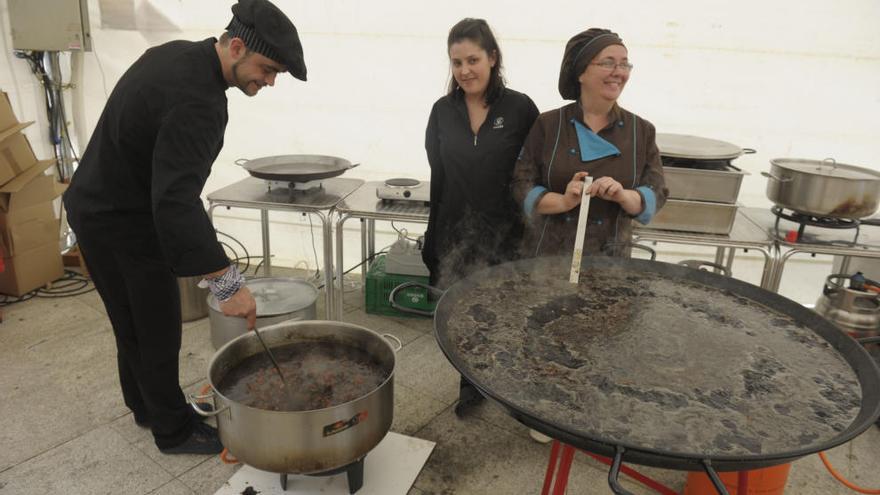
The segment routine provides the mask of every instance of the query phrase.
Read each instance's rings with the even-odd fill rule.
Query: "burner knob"
[[[412,197],[411,196],[411,191],[407,190],[403,192],[403,196],[406,198]]]
[[[790,243],[798,242],[799,239],[798,232],[794,230],[789,230],[786,234],[785,238],[787,242],[792,242]]]

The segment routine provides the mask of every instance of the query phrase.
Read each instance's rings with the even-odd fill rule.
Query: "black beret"
[[[295,26],[283,12],[267,0],[241,0],[236,4],[232,6],[233,18],[226,29],[230,36],[239,38],[243,40],[248,49],[259,53],[276,62],[286,66],[291,75],[306,82],[306,70],[301,43]]]
[[[615,33],[607,29],[591,28],[572,37],[568,42],[566,46],[560,70],[558,85],[559,92],[563,99],[570,100],[577,100],[580,95],[580,86],[578,79],[592,59],[605,48],[611,45],[623,45],[621,38]]]

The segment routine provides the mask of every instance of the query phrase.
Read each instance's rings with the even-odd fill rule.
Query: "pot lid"
[[[657,133],[656,142],[661,155],[676,158],[682,158],[698,160],[728,160],[736,158],[743,154],[743,149],[737,145],[723,141],[690,135],[663,133]]]
[[[246,286],[252,293],[256,302],[256,312],[258,317],[275,316],[295,312],[306,308],[316,301],[318,294],[317,289],[309,282],[299,279],[279,277],[250,279],[246,281]],[[216,311],[221,311],[218,302],[214,296],[210,295],[208,299],[209,306]]]
[[[793,171],[829,177],[854,180],[876,180],[880,179],[880,172],[865,168],[836,162],[832,159],[818,160],[790,158],[778,158],[770,161],[772,165]]]

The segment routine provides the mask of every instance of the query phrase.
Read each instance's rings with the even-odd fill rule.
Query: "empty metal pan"
[[[732,160],[744,154],[753,154],[755,150],[748,148],[742,148],[737,145],[724,141],[690,135],[666,133],[656,133],[656,142],[661,156],[695,161]]]
[[[235,160],[236,164],[243,167],[253,177],[274,181],[305,182],[335,177],[358,165],[342,158],[323,155],[280,155],[259,158],[251,160],[243,159]]]

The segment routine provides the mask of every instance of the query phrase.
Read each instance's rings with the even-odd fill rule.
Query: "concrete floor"
[[[213,494],[238,468],[224,463],[216,456],[168,456],[158,452],[148,431],[137,427],[122,401],[118,386],[112,333],[100,299],[95,292],[65,299],[35,299],[5,307],[0,331],[0,494],[49,494],[149,494],[176,495]],[[431,320],[379,317],[363,312],[363,293],[355,286],[346,293],[345,320],[398,336],[405,345],[398,355],[399,365],[396,378],[394,431],[438,442],[410,494],[526,494],[539,493],[550,447],[531,441],[525,428],[492,404],[485,404],[464,421],[455,417],[452,407],[457,397],[458,375],[443,356],[431,333]],[[828,453],[834,466],[852,481],[870,488],[880,488],[880,430],[874,427],[855,440]],[[207,365],[214,352],[207,318],[184,325],[180,378],[186,392],[194,392],[204,385]],[[787,494],[853,494],[829,475],[815,454],[793,463]],[[606,482],[607,468],[583,455],[575,457],[568,493],[598,494],[611,493]],[[684,486],[684,473],[637,468],[680,492]],[[656,493],[624,479],[625,487],[637,494]],[[323,297],[319,299],[319,315],[323,313]]]

